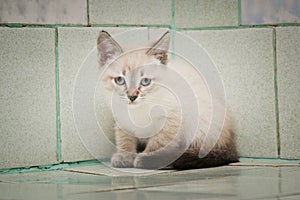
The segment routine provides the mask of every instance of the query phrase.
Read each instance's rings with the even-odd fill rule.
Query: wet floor
[[[152,200],[167,199],[177,200],[188,199],[249,199],[300,200],[300,166],[298,162],[289,163],[242,162],[234,165],[214,168],[180,171],[168,170],[152,171],[129,169],[124,169],[128,172],[118,172],[104,165],[96,164],[89,166],[70,168],[58,171],[33,172],[13,174],[0,174],[0,200],[13,199],[28,199],[32,200],[39,199],[47,199],[52,200],[69,199],[71,200],[84,199],[129,199],[133,200],[138,199]]]

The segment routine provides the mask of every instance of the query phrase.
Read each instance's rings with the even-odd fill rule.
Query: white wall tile
[[[55,81],[55,29],[30,29],[0,28],[0,41],[1,45],[0,54],[0,88],[1,92],[0,105],[0,126],[0,160],[0,168],[9,168],[51,164],[56,163],[56,104]]]
[[[279,119],[281,154],[281,158],[296,159],[300,159],[300,136],[299,132],[300,128],[300,81],[299,79],[300,75],[300,63],[299,59],[300,49],[300,40],[299,36],[300,32],[300,27],[283,27],[281,28],[276,28],[276,42],[277,58],[277,62],[278,92],[279,114]]]
[[[90,16],[91,24],[122,24],[145,25],[170,25],[172,16],[171,5],[172,2],[168,0],[156,0],[152,1],[144,0],[121,0],[123,1],[115,0],[109,0],[111,1],[103,0],[90,0]]]
[[[1,0],[0,5],[0,23],[12,23],[35,24],[87,24],[87,9],[86,0],[36,0]]]
[[[222,30],[210,31],[187,31],[186,33],[202,45],[207,51],[220,70],[221,76],[223,79],[228,102],[232,112],[237,138],[237,144],[240,156],[245,157],[270,157],[277,158],[275,102],[274,81],[274,68],[273,57],[272,32],[272,28],[263,28],[261,29]]]

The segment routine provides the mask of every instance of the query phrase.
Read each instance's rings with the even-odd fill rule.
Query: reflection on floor
[[[70,168],[64,170],[56,171],[37,172],[10,174],[0,174],[0,200],[9,199],[26,199],[35,200],[46,199],[53,200],[68,199],[72,200],[83,199],[129,199],[133,200],[138,199],[149,199],[153,200],[166,199],[178,200],[187,199],[253,199],[300,200],[300,164],[297,162],[259,162],[246,161],[232,165],[214,168],[181,171],[167,170],[152,171],[131,169],[123,169],[123,171],[116,171],[106,165],[94,165],[82,167]]]

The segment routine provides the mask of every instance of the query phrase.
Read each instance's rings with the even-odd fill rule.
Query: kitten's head
[[[151,96],[158,88],[156,84],[157,78],[155,71],[156,67],[160,67],[164,68],[168,60],[168,52],[170,40],[170,33],[166,32],[152,47],[148,48],[139,49],[127,52],[124,52],[120,45],[106,32],[101,31],[97,41],[97,48],[98,48],[100,67],[107,67],[102,76],[102,81],[106,88],[117,93],[120,98],[125,102],[131,105],[135,105],[141,103],[146,99],[151,99]]]

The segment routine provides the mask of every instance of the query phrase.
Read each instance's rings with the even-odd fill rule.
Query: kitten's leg
[[[172,144],[153,152],[139,154],[136,158],[134,162],[134,166],[138,168],[155,169],[159,169],[165,167],[170,164],[173,168],[178,169],[190,169],[210,167],[214,167],[224,165],[235,162],[238,162],[238,156],[235,144],[231,142],[225,145],[220,146],[216,145],[204,158],[199,158],[199,148],[189,148],[184,152],[185,147],[184,145],[180,145],[180,143],[172,142]]]
[[[185,151],[179,151],[180,145],[177,141],[177,139],[173,139],[174,135],[169,135],[166,133],[160,133],[149,140],[145,149],[143,152],[138,154],[134,161],[134,167],[138,168],[151,169],[158,169],[163,168],[169,165]]]
[[[176,169],[192,169],[199,168],[214,167],[224,165],[226,165],[233,162],[238,162],[238,157],[236,149],[233,143],[231,145],[220,147],[214,148],[203,158],[199,158],[199,149],[195,149],[191,148],[189,149],[173,163],[173,167]]]
[[[133,163],[135,158],[137,154],[136,152],[137,144],[137,138],[134,137],[123,132],[121,129],[117,128],[116,129],[115,131],[116,143],[118,150],[112,157],[111,159],[111,163],[113,167],[122,168],[124,168],[129,167],[127,168],[133,167]]]
[[[197,145],[189,148],[173,163],[173,167],[177,169],[187,169],[200,168],[213,167],[225,165],[230,164],[228,163],[238,162],[238,154],[236,148],[236,146],[234,140],[234,134],[231,130],[227,129],[229,130],[223,130],[222,134],[223,134],[219,139],[218,141],[212,149],[206,156],[202,158],[199,157],[200,145]]]
[[[147,154],[155,151],[162,148],[166,147],[174,138],[175,137],[171,134],[165,133],[159,133],[159,134],[149,139],[149,141],[148,141],[144,151],[142,152]]]

